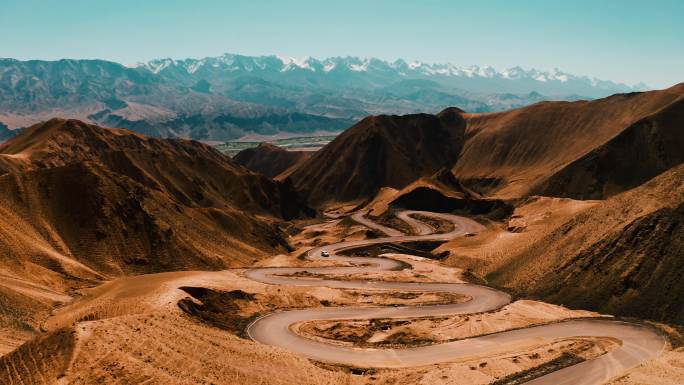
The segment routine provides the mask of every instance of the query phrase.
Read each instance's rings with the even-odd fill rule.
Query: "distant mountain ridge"
[[[447,64],[408,63],[402,60],[391,62],[370,58],[340,57],[321,60],[311,58],[297,59],[274,56],[255,57],[226,54],[219,57],[200,59],[159,59],[129,67],[111,61],[66,59],[55,61],[0,59],[0,124],[11,128],[26,127],[53,117],[73,118],[106,126],[127,128],[147,135],[224,141],[252,134],[270,135],[280,133],[339,132],[366,116],[383,114],[434,113],[454,105],[468,112],[486,112],[506,110],[550,99],[561,100],[588,99],[638,89],[623,84],[576,76],[559,71],[524,70],[518,67],[499,72],[488,66],[462,68]],[[1,136],[12,137],[11,132]]]
[[[383,77],[395,80],[425,78],[446,80],[471,92],[483,92],[482,86],[498,85],[494,92],[508,92],[519,93],[540,92],[550,96],[578,94],[590,97],[600,97],[620,92],[642,91],[649,87],[642,83],[633,86],[585,76],[578,76],[555,69],[551,71],[543,71],[535,69],[526,70],[518,66],[499,71],[490,66],[478,66],[460,67],[449,63],[439,64],[430,64],[417,61],[409,63],[400,58],[392,62],[373,58],[345,57],[332,57],[320,60],[307,56],[300,59],[275,55],[267,56],[246,56],[227,53],[222,56],[199,59],[188,59],[176,60],[168,58],[152,60],[144,63],[138,63],[136,67],[145,68],[156,74],[174,73],[178,75],[184,72],[193,77],[202,77],[220,73],[290,73],[300,71],[327,77],[333,83],[342,80],[338,75],[356,74],[360,80],[366,74],[364,81],[382,83]],[[474,82],[486,80],[497,83],[479,85]]]

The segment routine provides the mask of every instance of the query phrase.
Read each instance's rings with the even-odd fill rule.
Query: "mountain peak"
[[[374,73],[393,74],[397,77],[411,77],[428,78],[437,77],[451,79],[495,79],[503,81],[518,81],[522,80],[540,83],[568,83],[579,84],[573,88],[579,87],[609,89],[613,92],[627,92],[644,89],[644,84],[631,87],[621,83],[570,74],[557,68],[547,71],[535,69],[524,69],[519,66],[498,70],[491,65],[461,67],[450,63],[426,63],[418,60],[407,62],[401,58],[391,61],[370,57],[363,58],[352,56],[317,59],[310,56],[304,56],[299,58],[281,55],[261,56],[246,56],[228,53],[218,57],[208,57],[201,59],[191,59],[175,60],[170,58],[153,60],[138,65],[158,74],[169,67],[175,67],[191,74],[197,71],[200,67],[207,66],[213,71],[234,72],[286,73],[295,70],[319,73],[323,76],[344,71],[355,73]]]
[[[111,127],[124,127],[148,135],[225,141],[253,133],[269,135],[280,132],[297,133],[319,130],[338,132],[368,115],[389,114],[434,113],[453,105],[473,113],[501,111],[524,106],[544,100],[572,100],[601,98],[612,94],[635,92],[633,87],[584,76],[575,76],[558,69],[547,72],[517,66],[501,71],[491,66],[458,66],[449,63],[437,64],[399,59],[391,61],[370,57],[338,56],[321,60],[308,56],[296,58],[281,56],[249,56],[227,53],[220,56],[195,59],[159,58],[132,68],[101,60],[22,61],[0,60],[0,121],[10,129],[27,127],[56,115],[74,118]]]

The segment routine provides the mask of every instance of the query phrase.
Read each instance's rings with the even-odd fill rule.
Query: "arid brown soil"
[[[297,216],[303,207],[297,205],[297,200],[285,186],[262,176],[248,172],[214,149],[198,142],[176,139],[162,139],[145,137],[127,130],[102,128],[75,120],[53,119],[47,122],[30,127],[16,137],[0,146],[0,156],[8,165],[1,173],[46,169],[88,162],[101,164],[106,169],[129,178],[148,188],[167,194],[180,204],[205,208],[228,205],[289,219]]]
[[[490,282],[559,303],[620,315],[638,316],[643,318],[680,323],[684,320],[679,298],[682,248],[681,239],[681,206],[684,201],[684,166],[678,166],[639,187],[588,208],[558,225],[545,236],[529,244],[487,274]]]
[[[427,177],[444,168],[453,170],[461,184],[471,191],[494,198],[512,199],[537,194],[586,199],[606,198],[634,187],[683,161],[680,125],[684,108],[684,85],[680,84],[665,90],[616,95],[593,101],[561,102],[545,102],[501,113],[467,114],[451,109],[448,114],[455,129],[450,129],[436,116],[422,115],[369,117],[348,130],[295,169],[292,175],[297,190],[302,191],[312,203],[319,206],[326,202],[370,200],[383,188],[403,189],[422,177]]]
[[[297,190],[302,192],[309,202],[317,206],[328,201],[349,201],[372,198],[383,187],[402,188],[421,177],[430,175],[455,162],[462,146],[465,123],[460,110],[453,108],[442,111],[439,115],[420,114],[401,116],[374,116],[366,118],[347,130],[301,165],[290,175]]]
[[[355,250],[402,260],[407,268],[390,272],[358,274],[334,278],[428,282],[481,282],[506,290],[516,296],[563,304],[577,310],[530,300],[518,300],[496,312],[454,317],[311,322],[296,326],[310,338],[348,345],[397,348],[441,342],[577,317],[598,315],[591,311],[665,322],[657,326],[667,334],[671,344],[662,356],[612,380],[616,384],[675,384],[684,383],[684,353],[681,346],[684,238],[683,84],[665,90],[621,95],[593,101],[547,102],[496,114],[467,114],[452,108],[437,115],[377,116],[365,119],[307,160],[282,158],[266,147],[243,163],[266,174],[254,173],[206,145],[191,141],[152,139],[124,130],[106,129],[72,120],[55,119],[30,128],[0,146],[0,383],[13,385],[118,383],[221,384],[515,384],[610,351],[616,341],[580,338],[541,344],[530,341],[493,356],[405,369],[357,369],[316,362],[277,348],[261,345],[244,338],[245,327],[257,316],[281,309],[358,305],[365,306],[434,304],[468,299],[429,293],[398,293],[268,285],[246,279],[239,271],[216,271],[234,267],[273,266],[321,266],[327,261],[309,261],[301,256],[311,248],[346,240],[376,238],[383,235],[340,216],[360,209],[407,233],[406,226],[389,218],[398,207],[477,214],[487,230],[441,244]],[[277,181],[265,176],[291,173],[292,181]],[[442,222],[427,221],[433,228],[449,231]],[[309,205],[322,209],[316,219]]]
[[[214,327],[207,319],[223,322],[219,313],[242,317],[279,308],[322,306],[345,306],[362,303],[372,306],[399,301],[408,304],[434,300],[425,296],[402,298],[372,292],[344,291],[324,288],[280,287],[256,283],[229,272],[175,272],[123,278],[85,292],[81,300],[61,309],[51,322],[46,323],[48,332],[42,337],[1,358],[0,362],[21,369],[0,372],[0,382],[11,384],[34,384],[51,383],[57,379],[73,384],[150,382],[172,384],[231,384],[236,382],[274,384],[365,384],[369,382],[383,384],[415,384],[454,383],[455,379],[475,384],[485,384],[523,370],[538,366],[555,359],[566,351],[582,350],[586,359],[601,353],[608,347],[597,342],[575,341],[560,341],[551,345],[519,347],[514,353],[499,357],[477,358],[460,362],[397,370],[370,370],[356,376],[353,369],[330,367],[307,360],[283,350],[264,346],[240,338],[227,329]],[[188,314],[178,306],[179,301],[191,301],[204,316]],[[204,300],[188,299],[188,290]],[[36,377],[34,373],[43,373],[43,377]]]
[[[454,239],[435,250],[437,252],[449,252],[449,256],[444,260],[445,264],[470,270],[474,274],[482,278],[493,271],[500,269],[504,265],[514,260],[516,256],[522,255],[525,250],[546,237],[556,229],[588,208],[598,204],[596,201],[579,201],[562,198],[539,197],[535,196],[520,202],[509,219],[503,222],[491,222],[485,231],[472,236]]]
[[[429,225],[434,229],[436,233],[446,233],[452,231],[454,227],[452,223],[442,220],[435,218],[429,217],[422,215],[414,215],[415,218]]]
[[[225,292],[199,287],[181,287],[180,289],[190,294],[193,298],[186,298],[179,301],[178,305],[182,310],[188,314],[198,318],[209,325],[223,329],[246,339],[245,330],[249,323],[259,316],[259,313],[255,313],[251,316],[244,316],[237,314],[241,306],[235,302],[244,301],[253,301],[256,299],[254,295],[240,290],[234,290]]]
[[[65,328],[38,337],[22,345],[9,354],[0,357],[0,366],[6,370],[0,375],[0,379],[3,384],[20,384],[24,383],[37,384],[50,384],[65,376],[72,362],[73,353],[77,343],[76,332],[73,328]]]
[[[576,201],[565,199],[534,197],[520,204],[505,226],[496,225],[474,237],[455,240],[440,247],[436,251],[448,251],[447,264],[471,270],[478,276],[497,286],[513,289],[516,293],[570,306],[613,314],[680,323],[682,318],[678,293],[682,251],[681,232],[684,173],[684,166],[678,166],[637,188],[604,201]]]
[[[301,255],[304,251],[321,245],[333,243],[340,239],[344,240],[365,239],[376,235],[373,231],[348,219],[338,219],[330,221],[322,221],[318,220],[314,223],[309,224],[303,223],[300,227],[300,232],[292,236],[289,243],[298,250],[294,253]]]
[[[578,311],[539,302],[522,300],[515,302],[497,311],[479,314],[461,315],[407,319],[381,319],[350,321],[311,321],[295,326],[298,332],[311,338],[320,339],[333,344],[352,344],[366,347],[377,348],[387,346],[398,348],[445,342],[534,325],[543,324],[576,317],[596,317],[600,314],[584,311]]]
[[[468,115],[464,147],[453,170],[462,183],[484,194],[501,198],[517,198],[536,193],[548,192],[556,195],[579,198],[592,197],[605,198],[638,185],[682,161],[681,148],[681,120],[684,83],[668,89],[648,92],[616,95],[593,101],[561,102],[544,102],[501,113]]]
[[[576,365],[587,360],[580,356],[569,352],[564,352],[560,356],[549,361],[543,364],[505,377],[495,381],[490,385],[514,385],[523,384],[531,380],[556,371],[568,366]]]
[[[227,157],[207,146],[193,141],[148,138],[125,130],[103,128],[72,120],[54,119],[25,130],[19,135],[0,145],[0,294],[0,351],[9,351],[38,333],[41,319],[54,307],[69,301],[78,290],[122,275],[184,270],[214,270],[237,266],[250,266],[257,259],[291,249],[281,225],[285,221],[308,212],[288,185],[251,172],[235,164]]]
[[[602,199],[637,186],[672,167],[684,162],[684,137],[681,126],[684,121],[684,94],[673,102],[650,115],[640,119],[610,140],[577,160],[569,164],[532,190],[533,194],[569,197],[579,199]]]

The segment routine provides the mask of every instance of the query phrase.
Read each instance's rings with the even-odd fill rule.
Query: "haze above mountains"
[[[498,71],[491,67],[459,67],[449,64],[408,63],[402,60],[389,62],[373,58],[338,57],[321,60],[310,58],[297,59],[274,56],[256,57],[226,54],[220,57],[181,60],[159,59],[129,67],[117,63],[101,60],[20,61],[12,59],[0,59],[0,140],[13,136],[11,129],[26,127],[54,116],[73,118],[106,126],[128,128],[147,135],[221,141],[239,138],[250,134],[271,135],[281,133],[339,132],[367,115],[427,112],[435,113],[452,105],[469,112],[487,112],[511,109],[546,100],[567,100],[588,99],[649,88],[643,84],[633,86],[555,71],[525,70],[519,67]]]

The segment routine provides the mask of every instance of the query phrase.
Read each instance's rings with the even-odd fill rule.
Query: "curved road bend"
[[[377,224],[357,213],[351,217],[358,222],[389,235],[381,238],[343,242],[313,249],[308,252],[308,259],[320,258],[321,250],[329,250],[331,260],[351,263],[351,266],[268,268],[247,270],[246,276],[254,280],[270,284],[316,286],[350,289],[372,289],[398,291],[447,292],[468,296],[472,300],[462,303],[439,305],[388,307],[358,307],[316,308],[272,313],[257,320],[249,326],[248,333],[253,340],[270,345],[279,346],[316,360],[345,364],[357,367],[403,367],[425,365],[462,359],[483,357],[504,353],[521,346],[552,342],[557,339],[575,337],[611,337],[623,342],[619,348],[597,358],[568,367],[530,381],[533,385],[584,384],[600,384],[660,354],[665,347],[665,339],[653,330],[643,326],[612,320],[573,320],[498,333],[434,345],[399,349],[366,349],[333,345],[309,339],[293,333],[289,327],[294,323],[315,320],[338,320],[382,318],[404,318],[474,313],[498,309],[512,301],[508,294],[484,286],[468,284],[365,281],[346,281],[327,279],[310,279],[285,276],[304,271],[316,274],[348,274],[385,271],[402,266],[399,262],[388,258],[366,257],[349,257],[336,254],[342,251],[380,243],[438,240],[449,240],[462,235],[481,231],[484,227],[468,218],[447,214],[413,211],[404,211],[397,216],[407,222],[419,235],[402,235],[396,230]],[[455,225],[450,233],[430,234],[431,228],[412,218],[414,213],[450,221]]]

